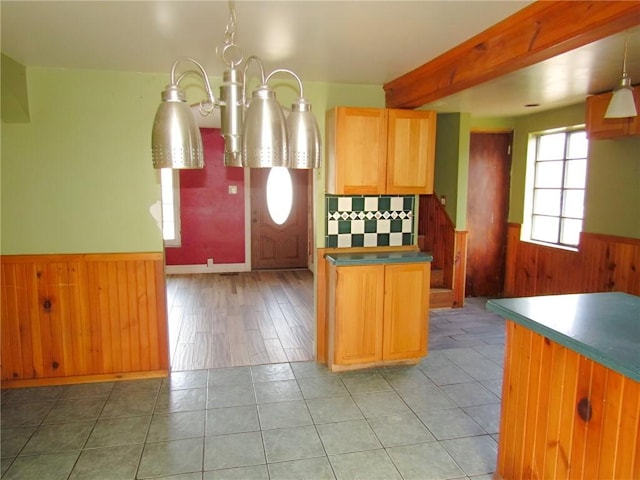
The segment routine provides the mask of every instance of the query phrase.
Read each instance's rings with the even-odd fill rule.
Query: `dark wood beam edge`
[[[431,61],[384,85],[387,108],[403,108],[412,109],[520,69],[537,63],[640,24],[640,2],[634,1],[538,1],[534,3]]]

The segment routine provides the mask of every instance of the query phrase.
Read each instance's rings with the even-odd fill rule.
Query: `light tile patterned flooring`
[[[484,310],[485,299],[468,299],[464,309],[431,311],[430,354],[418,366],[377,369],[336,375],[311,361],[172,372],[170,378],[10,390],[2,390],[1,421],[2,479],[41,480],[57,479],[116,480],[157,478],[178,480],[249,479],[490,479],[496,462],[504,335],[504,320]]]

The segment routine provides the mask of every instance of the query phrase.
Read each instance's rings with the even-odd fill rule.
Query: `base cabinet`
[[[329,341],[328,366],[333,371],[361,368],[389,363],[415,363],[427,353],[427,335],[428,329],[430,262],[386,265],[330,266],[328,278]]]

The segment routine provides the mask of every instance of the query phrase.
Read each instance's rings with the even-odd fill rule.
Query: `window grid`
[[[585,183],[584,175],[577,186],[575,179],[568,179],[570,162],[582,161],[586,162],[586,148],[582,148],[580,156],[570,156],[570,140],[584,141],[586,146],[586,133],[583,129],[557,133],[541,134],[536,137],[535,179],[534,177],[531,240],[568,247],[577,247],[579,243],[579,235],[582,229]],[[557,157],[549,157],[548,150],[541,155],[541,147],[544,137],[553,135],[557,138],[562,138],[562,148],[557,148]],[[551,198],[557,194],[557,202],[555,206],[541,206],[540,198]],[[560,162],[560,167],[556,173],[544,166]],[[576,206],[576,198],[580,198],[579,215]],[[573,205],[569,205],[570,197],[574,197]],[[547,175],[543,176],[545,170]]]

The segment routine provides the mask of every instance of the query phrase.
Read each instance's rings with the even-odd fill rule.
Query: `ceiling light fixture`
[[[216,107],[221,110],[221,134],[225,142],[224,161],[225,166],[257,168],[282,167],[307,169],[320,167],[320,136],[317,122],[311,111],[311,104],[305,99],[301,80],[292,70],[276,69],[266,77],[262,61],[256,56],[250,56],[241,70],[240,65],[243,60],[242,50],[235,44],[236,16],[234,1],[229,0],[230,17],[226,27],[225,40],[217,52],[228,68],[224,71],[219,100],[215,98],[206,71],[202,65],[191,57],[179,57],[171,68],[170,83],[161,94],[162,100],[155,117],[152,133],[152,158],[154,168],[201,168],[205,165],[200,133],[186,100],[185,92],[178,85],[187,74],[196,74],[203,82],[207,98],[199,104],[200,115],[211,115]],[[282,105],[277,102],[274,90],[268,86],[269,80],[277,73],[290,74],[296,81],[299,93],[286,118]],[[251,98],[247,101],[246,82],[248,66],[254,61],[260,68],[260,84],[253,92]],[[191,63],[197,70],[188,70],[177,77],[177,66],[184,62]]]
[[[626,71],[627,47],[627,39],[625,36],[623,64],[622,78],[619,87],[613,91],[613,94],[604,116],[606,118],[620,118],[637,116],[637,111],[633,91],[630,78]]]

